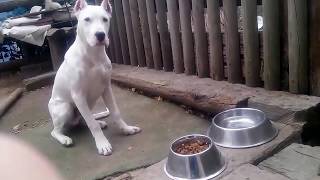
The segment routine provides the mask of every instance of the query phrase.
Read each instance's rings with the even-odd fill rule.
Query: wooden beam
[[[123,63],[123,58],[121,48],[119,33],[118,28],[117,20],[116,16],[116,12],[114,10],[112,13],[111,26],[112,36],[111,36],[113,44],[110,45],[113,46],[114,46],[115,55],[115,59],[114,62],[119,64]]]
[[[193,34],[191,24],[191,0],[179,0],[179,9],[180,15],[181,27],[183,50],[183,56],[184,62],[185,74],[189,75],[193,75],[196,74],[195,54],[194,49],[194,45]]]
[[[257,7],[256,0],[242,0],[242,5],[244,14],[243,17],[243,25],[244,31],[243,35],[244,51],[244,62],[245,70],[244,74],[245,74],[246,85],[250,87],[256,87],[261,85],[260,71],[261,69],[261,63],[259,55],[259,41],[257,23]]]
[[[263,5],[264,29],[263,34],[264,64],[264,85],[266,89],[271,90],[280,90],[280,84],[281,80],[280,75],[280,43],[279,20],[279,0],[264,0]]]
[[[136,48],[135,41],[134,37],[133,28],[132,22],[130,9],[129,0],[122,0],[122,2],[124,13],[125,23],[127,36],[129,49],[130,61],[131,65],[136,66],[138,65],[137,53]]]
[[[208,43],[205,26],[204,11],[204,1],[202,0],[192,0],[193,22],[194,31],[195,43],[196,58],[198,75],[200,78],[209,77],[209,71],[208,50]]]
[[[150,32],[149,28],[147,11],[146,4],[145,0],[138,0],[139,11],[140,16],[140,20],[142,32],[144,47],[145,52],[146,60],[147,67],[152,68],[154,68],[154,64],[152,50],[151,43]]]
[[[208,25],[209,41],[209,52],[210,58],[209,56],[210,68],[210,76],[214,79],[219,81],[224,79],[224,68],[223,47],[223,43],[221,29],[220,11],[219,4],[218,0],[207,0]]]
[[[288,23],[289,39],[288,38],[289,45],[289,88],[290,92],[295,93],[308,93],[308,68],[309,64],[308,57],[308,26],[307,5],[307,1],[303,0],[288,0]]]
[[[157,70],[161,70],[163,66],[162,60],[161,57],[162,57],[160,43],[159,36],[157,28],[156,11],[155,5],[155,1],[153,0],[145,0],[146,2],[147,11],[149,28],[150,32],[151,43],[153,59],[154,61],[154,68]]]
[[[162,55],[164,70],[167,71],[172,71],[173,69],[172,53],[170,37],[168,30],[167,17],[166,1],[164,0],[155,0],[156,4],[157,14],[158,26],[158,30],[160,35],[160,39],[161,45]]]
[[[225,18],[225,22],[226,44],[226,53],[228,72],[228,81],[231,83],[241,83],[242,81],[242,71],[240,57],[240,46],[238,28],[237,8],[236,1],[232,0],[223,0],[223,5]]]

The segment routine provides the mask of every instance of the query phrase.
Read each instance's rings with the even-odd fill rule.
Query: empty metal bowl
[[[213,142],[217,145],[224,147],[231,148],[246,148],[258,146],[268,142],[274,139],[277,135],[278,131],[270,121],[266,119],[265,113],[257,109],[245,108],[237,108],[235,109],[228,110],[216,115],[213,119],[212,124],[208,132],[208,136],[212,138]]]
[[[213,178],[217,176],[224,171],[225,167],[226,167],[226,163],[224,159],[221,155],[212,141],[210,137],[204,135],[200,135],[194,134],[195,135],[190,135],[182,137],[174,141],[171,145],[170,152],[168,157],[167,162],[164,168],[165,172],[169,178],[177,180],[205,180]],[[201,152],[195,154],[189,155],[183,155],[176,152],[176,149],[188,141],[193,140],[199,140],[199,139],[205,142],[210,146],[207,149]]]

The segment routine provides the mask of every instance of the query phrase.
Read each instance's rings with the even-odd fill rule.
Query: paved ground
[[[104,132],[114,146],[114,152],[112,156],[106,157],[97,155],[93,140],[88,130],[84,127],[70,133],[76,144],[71,148],[64,148],[54,141],[49,135],[52,126],[48,116],[47,104],[50,94],[51,88],[45,88],[32,92],[26,93],[7,113],[0,121],[0,131],[7,133],[17,133],[18,137],[33,145],[49,158],[53,163],[67,179],[91,179],[100,178],[118,172],[123,172],[152,164],[158,162],[166,157],[170,141],[182,135],[193,133],[204,133],[210,122],[186,113],[183,109],[177,106],[166,102],[160,101],[139,95],[130,91],[114,87],[114,91],[124,118],[131,124],[141,126],[144,132],[135,136],[127,137],[120,135],[110,127]],[[100,101],[97,109],[104,109]]]

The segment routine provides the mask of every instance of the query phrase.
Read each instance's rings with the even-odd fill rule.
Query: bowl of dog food
[[[184,136],[174,141],[171,145],[169,155],[167,161],[165,165],[164,170],[167,176],[172,179],[179,180],[204,180],[211,179],[217,176],[223,172],[226,167],[226,163],[225,160],[214,144],[210,137],[204,135],[194,134],[190,135]]]
[[[274,139],[278,135],[278,131],[271,121],[267,120],[265,113],[259,110],[250,108],[235,108],[220,113],[213,118],[211,127],[209,128],[208,135],[213,141],[216,145],[228,148],[248,148],[258,146],[266,143]]]

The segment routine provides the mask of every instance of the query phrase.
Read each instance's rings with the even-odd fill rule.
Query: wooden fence
[[[269,90],[287,90],[293,93],[309,94],[309,65],[308,40],[308,4],[306,0],[210,0],[112,0],[114,8],[111,29],[111,38],[110,55],[113,63],[152,68],[157,70],[172,71],[189,75],[196,75],[200,78],[208,77],[218,81],[226,80],[232,83],[243,83],[251,87],[264,87]],[[263,16],[263,31],[259,31],[257,27],[257,15]]]

